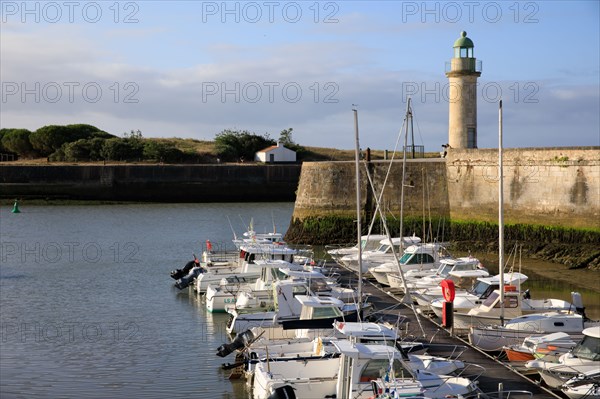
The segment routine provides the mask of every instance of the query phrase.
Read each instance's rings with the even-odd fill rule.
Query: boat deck
[[[403,297],[401,294],[395,294],[387,287],[382,287],[374,281],[364,277],[362,288],[364,294],[369,295],[369,302],[374,305],[375,315],[380,321],[386,321],[394,324],[398,319],[398,314],[407,317],[401,327],[405,334],[407,341],[412,339],[434,343],[464,345],[469,347],[459,358],[466,363],[482,366],[485,370],[477,380],[481,391],[486,393],[497,392],[501,383],[503,391],[516,390],[533,392],[533,398],[567,398],[559,392],[554,393],[489,355],[471,346],[468,341],[452,335],[444,328],[429,317],[422,315],[416,316],[410,306],[401,302]],[[340,283],[356,287],[358,279],[356,273],[329,262],[326,266],[341,275]],[[464,376],[468,376],[470,369]]]

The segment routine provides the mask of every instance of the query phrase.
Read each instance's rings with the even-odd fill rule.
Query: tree
[[[17,154],[23,157],[33,157],[37,155],[29,139],[32,132],[26,129],[4,129],[4,133],[1,140],[2,147],[9,151]]]
[[[269,138],[268,133],[262,136],[251,133],[245,130],[241,131],[227,129],[216,135],[215,140],[215,145],[217,154],[222,160],[229,161],[236,161],[242,159],[253,160],[256,152],[267,147],[275,144],[275,141]]]
[[[0,153],[2,153],[11,152],[5,148],[2,144],[2,139],[6,133],[7,133],[13,129],[9,129],[3,128],[5,129],[0,129]]]
[[[279,142],[287,148],[296,152],[297,159],[300,159],[307,154],[307,150],[302,146],[294,142],[292,138],[292,134],[293,128],[289,128],[281,131],[280,135]]]
[[[61,148],[63,144],[73,142],[82,139],[88,139],[96,137],[101,138],[111,138],[115,136],[101,130],[94,126],[85,124],[73,124],[69,125],[48,125],[38,129],[31,134],[30,140],[34,149],[42,155],[46,156]]]
[[[292,138],[292,134],[293,128],[289,128],[281,131],[279,139],[279,142],[283,145],[289,148],[292,146],[296,145]]]

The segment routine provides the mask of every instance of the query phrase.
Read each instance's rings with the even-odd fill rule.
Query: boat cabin
[[[252,264],[259,259],[282,260],[292,263],[294,260],[294,255],[296,255],[297,251],[284,245],[260,244],[253,244],[251,245],[241,245],[239,251],[239,260],[244,265]]]
[[[470,288],[470,293],[475,295],[481,299],[485,299],[495,290],[499,289],[500,282],[499,275],[489,277],[485,277],[477,278],[471,289]],[[504,277],[505,284],[510,285],[515,285],[518,287],[525,282],[529,278],[525,275],[520,273],[506,273]]]
[[[430,244],[414,245],[409,246],[405,249],[403,254],[399,261],[400,265],[419,265],[430,264],[432,265],[441,259],[450,257],[450,255],[446,248],[438,244]]]
[[[595,327],[590,327],[583,330],[583,337],[581,341],[575,345],[571,352],[572,355],[577,358],[592,361],[596,361],[600,362],[600,325]]]

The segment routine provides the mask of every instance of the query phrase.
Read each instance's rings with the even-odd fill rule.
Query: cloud
[[[415,119],[415,144],[425,144],[426,151],[438,151],[447,140],[448,108],[446,80],[442,73],[436,78],[429,72],[411,67],[410,57],[394,69],[379,63],[378,58],[385,49],[335,36],[319,41],[310,36],[287,43],[269,42],[247,45],[219,41],[202,44],[203,57],[208,60],[185,66],[169,67],[128,60],[118,42],[125,36],[152,37],[162,31],[140,26],[138,32],[114,30],[104,32],[105,42],[77,25],[24,28],[10,26],[3,29],[1,41],[3,98],[1,127],[22,127],[34,129],[47,124],[90,123],[115,134],[139,128],[147,136],[174,136],[213,140],[215,134],[226,128],[240,128],[276,137],[283,128],[294,127],[294,140],[303,145],[352,149],[354,145],[352,104],[358,104],[362,148],[391,149],[395,144],[404,119],[407,95],[412,93]],[[497,147],[497,102],[499,89],[505,102],[505,142],[507,147],[598,145],[598,87],[592,83],[574,86],[561,80],[530,82],[480,80],[478,110],[479,147],[484,148]],[[57,85],[63,91],[60,99],[55,102]],[[15,90],[15,83],[18,92],[8,95],[6,89]],[[23,96],[23,88],[30,91]]]

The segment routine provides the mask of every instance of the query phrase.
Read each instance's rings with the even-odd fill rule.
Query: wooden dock
[[[497,392],[501,383],[503,390],[528,391],[532,393],[534,398],[546,399],[567,398],[560,393],[552,392],[526,376],[482,351],[472,346],[466,341],[456,336],[452,336],[449,331],[429,317],[422,315],[417,316],[409,305],[402,303],[402,295],[395,295],[389,292],[389,287],[384,288],[367,278],[363,278],[362,290],[364,295],[369,295],[369,302],[374,306],[375,316],[383,321],[395,323],[400,315],[406,318],[401,327],[408,340],[412,339],[434,343],[464,345],[469,348],[459,357],[464,363],[479,365],[486,370],[476,379],[482,392]],[[341,275],[340,282],[353,287],[357,286],[358,279],[356,273],[329,262],[326,266]]]

